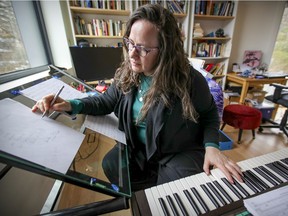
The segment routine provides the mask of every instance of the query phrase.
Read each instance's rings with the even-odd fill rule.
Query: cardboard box
[[[246,98],[256,101],[258,103],[262,103],[264,100],[265,96],[267,92],[262,90],[252,90],[248,91]]]
[[[219,130],[219,142],[220,150],[231,150],[233,146],[233,140],[226,135],[223,131]]]

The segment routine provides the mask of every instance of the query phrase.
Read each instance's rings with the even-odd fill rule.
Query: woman
[[[147,4],[137,9],[131,16],[127,23],[127,27],[123,41],[127,52],[126,58],[115,73],[114,82],[103,95],[76,100],[66,101],[59,98],[53,106],[48,107],[54,95],[46,96],[31,109],[35,112],[38,108],[43,112],[48,109],[52,110],[93,115],[103,115],[114,112],[119,120],[119,129],[125,131],[129,153],[129,165],[132,190],[138,190],[171,181],[205,171],[208,175],[210,166],[215,166],[221,169],[230,182],[233,182],[232,175],[240,181],[242,173],[237,165],[220,152],[218,141],[219,120],[217,108],[205,79],[201,74],[190,66],[183,48],[183,43],[177,23],[172,13],[157,4]],[[112,149],[106,156],[103,163],[103,167],[108,178],[113,180],[113,160],[116,150]]]

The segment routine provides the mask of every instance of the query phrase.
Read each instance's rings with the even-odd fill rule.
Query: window
[[[287,4],[286,4],[279,30],[274,49],[269,67],[269,71],[276,72],[282,71],[288,73],[288,9]]]
[[[42,15],[39,1],[1,1],[0,4],[0,84],[9,81],[46,70],[48,65],[52,63],[52,57],[48,42],[47,36]]]

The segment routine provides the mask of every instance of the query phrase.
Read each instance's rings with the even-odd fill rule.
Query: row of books
[[[207,15],[226,16],[233,16],[233,12],[235,4],[235,2],[233,1],[224,1],[206,0],[196,0],[195,3],[195,14],[200,15]]]
[[[224,73],[223,74],[224,70],[224,66],[225,64],[224,62],[221,62],[217,63],[210,63],[204,64],[204,69],[211,74],[215,76],[216,75],[223,75]]]
[[[203,42],[199,43],[197,42],[193,44],[192,51],[194,56],[199,57],[219,57],[224,56],[226,46],[227,45],[223,43],[209,42]]]
[[[70,5],[72,6],[90,8],[101,9],[120,10],[127,10],[129,9],[128,2],[127,0],[70,0]]]
[[[171,11],[173,13],[183,14],[186,13],[186,0],[138,0],[137,3],[138,4],[137,7],[147,4],[159,4]]]
[[[92,21],[88,23],[86,23],[84,19],[79,16],[76,16],[75,18],[74,16],[75,33],[79,35],[103,36],[123,36],[126,28],[126,22],[119,20],[116,21],[111,19],[107,20],[103,19],[92,19]]]

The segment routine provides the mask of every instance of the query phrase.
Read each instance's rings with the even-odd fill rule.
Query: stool
[[[239,128],[238,141],[238,143],[240,143],[243,129],[244,130],[252,130],[253,139],[255,139],[255,129],[259,127],[261,123],[262,118],[262,114],[258,109],[244,105],[236,104],[231,104],[224,107],[222,121],[223,119],[223,124],[221,128],[222,131],[226,124],[227,124],[235,128]]]

